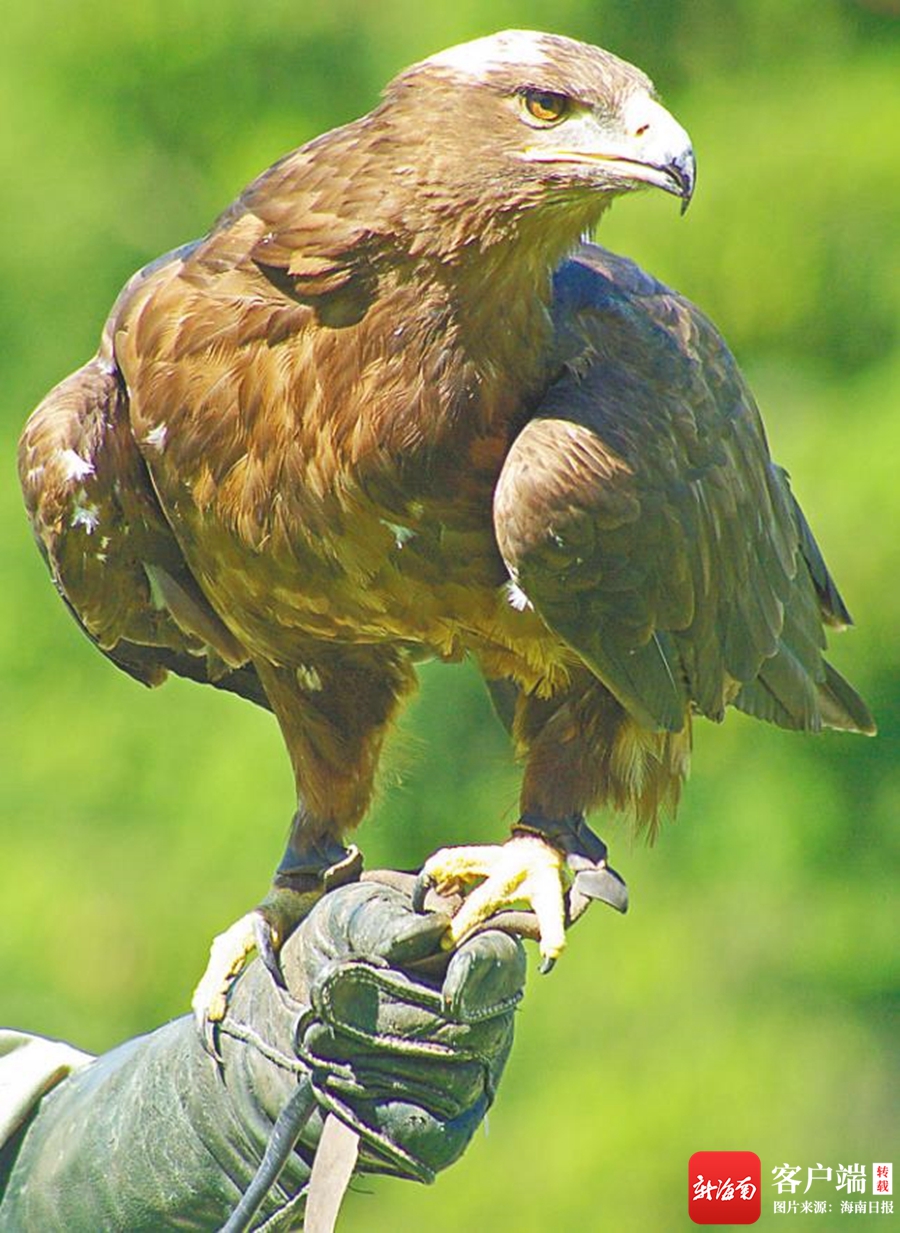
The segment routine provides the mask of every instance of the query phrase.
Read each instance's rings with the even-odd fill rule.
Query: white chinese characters
[[[694,1192],[693,1199],[724,1200],[731,1200],[737,1198],[748,1201],[754,1197],[757,1189],[748,1176],[739,1181],[733,1183],[730,1177],[724,1180],[720,1179],[715,1182],[704,1179],[702,1174],[698,1174],[697,1179],[692,1183]]]

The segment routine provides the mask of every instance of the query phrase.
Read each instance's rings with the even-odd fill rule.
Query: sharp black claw
[[[276,945],[269,922],[260,914],[255,923],[254,929],[258,954],[276,986],[286,990],[287,986],[280,960],[280,947]]]
[[[556,958],[548,956],[542,959],[539,968],[540,975],[547,975],[552,971],[556,963]]]
[[[218,1044],[218,1024],[209,1018],[208,1015],[204,1015],[202,1027],[202,1041],[205,1052],[209,1055],[218,1068],[223,1068],[224,1060]]]
[[[414,911],[421,914],[425,912],[425,899],[429,890],[433,888],[435,884],[435,880],[423,870],[417,875],[412,893],[412,905]]]

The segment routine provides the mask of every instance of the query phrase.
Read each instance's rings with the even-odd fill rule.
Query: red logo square
[[[688,1195],[688,1211],[693,1223],[707,1225],[742,1225],[757,1222],[761,1212],[761,1168],[759,1156],[749,1151],[701,1151],[693,1154],[689,1162]]]

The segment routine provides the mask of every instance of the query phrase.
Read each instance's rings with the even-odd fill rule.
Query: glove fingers
[[[441,942],[445,935],[451,918],[449,914],[433,912],[426,915],[411,914],[402,924],[398,922],[393,936],[384,940],[383,946],[379,948],[379,954],[392,966],[405,967],[418,962],[441,952]]]
[[[522,996],[526,972],[525,952],[521,944],[508,934],[497,930],[487,930],[470,938],[453,954],[442,988],[442,995],[448,1016],[457,1022],[475,1022],[495,1015],[515,1005]]]

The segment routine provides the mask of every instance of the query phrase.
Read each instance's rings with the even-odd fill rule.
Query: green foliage
[[[833,644],[833,659],[865,692],[882,726],[878,740],[791,737],[733,715],[723,728],[697,727],[696,768],[679,820],[650,851],[599,821],[634,897],[628,918],[593,909],[550,979],[532,978],[514,1054],[485,1139],[431,1191],[384,1181],[347,1202],[346,1229],[430,1227],[675,1229],[687,1226],[683,1194],[686,1157],[702,1147],[755,1148],[766,1166],[881,1160],[891,1144],[887,1073],[895,1060],[897,815],[900,801],[900,547],[900,418],[899,165],[890,144],[900,125],[898,24],[888,4],[847,0],[646,0],[640,5],[559,0],[550,15],[532,0],[464,0],[436,9],[402,0],[363,4],[156,0],[110,7],[95,0],[56,0],[6,13],[0,54],[1,276],[0,531],[5,584],[0,593],[0,815],[0,1003],[2,1020],[99,1050],[185,1010],[210,937],[262,894],[291,813],[290,777],[273,721],[236,700],[178,682],[149,694],[102,662],[65,613],[31,544],[13,474],[14,442],[30,405],[92,352],[109,303],[134,267],[204,230],[244,182],[290,146],[369,107],[393,70],[441,46],[509,24],[551,28],[608,45],[647,69],[697,144],[700,188],[686,220],[660,195],[619,203],[600,237],[699,301],[723,330],[749,373],[767,417],[774,453],[787,467],[860,627]],[[516,776],[472,671],[432,667],[397,739],[377,813],[360,834],[370,864],[417,865],[440,841],[502,837],[515,804]],[[844,1227],[838,1214],[816,1217],[817,1230]]]

